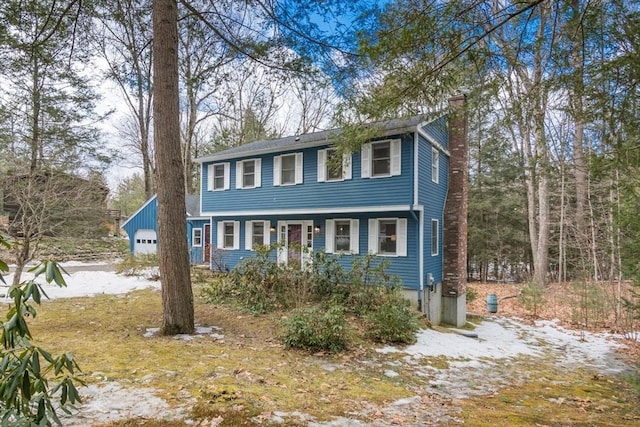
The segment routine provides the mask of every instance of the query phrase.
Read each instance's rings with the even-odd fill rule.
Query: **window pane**
[[[439,179],[439,152],[436,150],[432,150],[432,181],[437,183]]]
[[[327,149],[326,170],[326,174],[327,180],[341,180],[343,177],[343,171],[342,158],[337,158],[337,149]]]
[[[350,251],[350,221],[335,221],[335,251]]]
[[[283,184],[295,184],[295,155],[281,156],[281,169],[282,167],[281,182]]]
[[[396,254],[396,242],[397,238],[396,229],[396,220],[381,220],[379,223],[379,252],[386,254]]]
[[[431,251],[432,255],[437,255],[438,253],[438,236],[439,238],[438,221],[436,220],[432,220],[432,227],[431,234],[432,232],[431,243]]]
[[[373,158],[372,168],[373,172],[372,175],[386,175],[390,174],[390,142],[385,142],[383,143],[373,144],[372,149],[372,160]]]
[[[255,161],[244,161],[243,164],[243,187],[255,187]]]
[[[264,243],[264,223],[262,222],[253,222],[252,225],[252,246],[265,244]]]
[[[234,224],[231,222],[227,222],[229,223],[224,223],[224,247],[227,248],[233,248],[234,244]]]
[[[214,189],[223,189],[224,187],[224,174],[225,170],[224,165],[220,164],[221,165],[215,165],[214,168]]]

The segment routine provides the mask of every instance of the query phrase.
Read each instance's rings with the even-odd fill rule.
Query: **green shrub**
[[[349,341],[347,324],[344,309],[339,306],[333,306],[326,310],[322,310],[316,307],[296,310],[283,322],[284,331],[280,339],[286,348],[296,348],[311,351],[318,351],[323,350],[333,352],[344,350],[348,347]]]
[[[416,334],[420,327],[416,312],[410,307],[410,303],[396,290],[392,290],[387,295],[382,304],[375,310],[366,315],[365,322],[367,329],[367,336],[374,341],[382,343],[397,344],[410,344],[416,342]]]
[[[388,274],[387,271],[389,264],[388,260],[384,259],[380,261],[373,255],[369,254],[362,257],[354,257],[352,263],[352,267],[344,276],[344,281],[336,286],[332,298],[333,302],[345,306],[353,313],[357,315],[364,315],[378,308],[385,299],[389,290],[400,288],[401,284],[397,276]]]

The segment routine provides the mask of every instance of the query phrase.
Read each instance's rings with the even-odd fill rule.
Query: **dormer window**
[[[378,141],[364,144],[362,148],[361,165],[361,174],[362,178],[371,178],[396,176],[401,174],[401,140],[387,140],[385,141]]]

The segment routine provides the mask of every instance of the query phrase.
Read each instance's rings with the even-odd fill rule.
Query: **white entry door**
[[[278,221],[278,242],[281,246],[278,252],[278,263],[297,268],[304,268],[310,262],[313,245],[313,221]]]

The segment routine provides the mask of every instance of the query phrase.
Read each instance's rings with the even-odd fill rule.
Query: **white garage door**
[[[134,255],[145,254],[155,254],[157,251],[157,235],[155,230],[149,229],[141,229],[136,231],[134,238]]]

